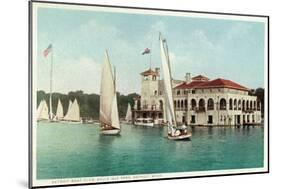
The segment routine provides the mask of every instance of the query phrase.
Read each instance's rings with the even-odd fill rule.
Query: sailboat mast
[[[114,70],[114,82],[113,80],[114,84],[114,93],[116,93],[116,68],[117,67],[113,66]]]
[[[51,59],[50,74],[50,95],[49,99],[50,109],[50,117],[51,121],[53,119],[52,104],[52,98],[53,82],[53,55],[54,49],[52,45],[51,55]]]
[[[152,40],[151,42],[150,51],[149,55],[150,53],[150,70],[152,66],[151,64],[152,52]]]
[[[167,57],[168,65],[169,70],[171,78],[170,76],[170,80],[172,92],[172,101],[173,101],[172,105],[174,110],[173,115],[174,113],[174,117],[176,120],[176,116],[174,104],[174,99],[173,88],[172,79],[171,68],[170,63],[169,52],[166,38],[164,42],[165,44],[165,48]],[[175,126],[177,126],[177,122],[178,121],[174,120],[175,124],[174,122]]]

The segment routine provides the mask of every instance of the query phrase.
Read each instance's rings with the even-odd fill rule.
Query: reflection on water
[[[38,123],[38,127],[37,155],[38,159],[37,164],[38,169],[37,173],[39,179],[46,179],[95,176],[120,175],[154,173],[189,171],[214,170],[223,169],[254,168],[263,166],[263,127],[250,127],[246,128],[220,127],[209,128],[205,127],[195,127],[189,128],[192,132],[192,136],[191,140],[179,141],[172,141],[167,139],[167,128],[158,127],[154,128],[126,125],[122,125],[121,135],[117,136],[109,136],[100,134],[100,130],[98,125],[86,125],[80,124],[74,125],[70,125],[59,123]]]

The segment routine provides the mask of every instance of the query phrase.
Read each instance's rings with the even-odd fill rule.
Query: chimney
[[[185,77],[186,83],[190,83],[191,81],[191,74],[190,73],[186,73]]]
[[[155,71],[159,77],[160,74],[160,69],[161,68],[157,67],[156,66]]]

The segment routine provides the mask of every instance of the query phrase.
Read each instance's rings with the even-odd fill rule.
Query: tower
[[[141,73],[141,108],[145,110],[151,110],[156,109],[156,102],[159,91],[159,68],[156,68],[154,72],[151,68]]]

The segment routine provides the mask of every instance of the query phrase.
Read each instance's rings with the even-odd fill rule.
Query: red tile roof
[[[195,88],[199,89],[206,88],[228,88],[240,90],[247,91],[249,91],[249,89],[241,85],[230,80],[228,80],[219,78],[211,81],[209,81],[204,83],[195,87]]]
[[[192,80],[198,80],[203,81],[207,81],[210,79],[202,75],[198,75],[198,76],[193,77]]]
[[[196,89],[213,88],[228,88],[240,90],[247,91],[249,91],[249,89],[245,87],[230,80],[227,80],[219,78],[214,80],[208,81],[196,80],[189,83],[184,82],[181,84],[175,87],[175,89]]]
[[[155,70],[154,72],[151,68],[141,73],[141,75],[145,76],[152,75],[158,76],[159,75]]]
[[[181,84],[175,87],[177,89],[189,89],[193,88],[197,86],[199,86],[207,81],[193,81],[189,83],[184,82]]]

